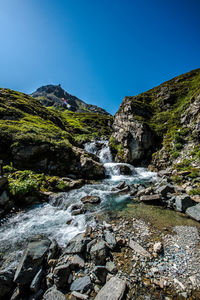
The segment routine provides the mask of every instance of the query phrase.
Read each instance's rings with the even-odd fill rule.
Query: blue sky
[[[26,93],[30,93],[40,86],[52,83],[61,84],[64,89],[70,93],[89,103],[98,105],[106,109],[113,114],[117,111],[122,100],[127,95],[134,95],[147,90],[175,76],[200,67],[200,20],[199,16],[200,6],[200,1],[188,0],[105,0],[0,0],[0,86],[18,90]]]

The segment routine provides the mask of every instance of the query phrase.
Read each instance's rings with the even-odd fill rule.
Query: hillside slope
[[[123,161],[135,164],[141,164],[141,162],[151,163],[154,169],[176,168],[181,170],[189,167],[200,168],[200,150],[199,146],[200,140],[200,68],[174,78],[146,92],[133,97],[125,97],[119,109],[114,118],[113,131],[110,142],[116,161]]]
[[[98,163],[95,157],[90,155],[80,148],[83,142],[91,139],[95,137],[109,136],[112,121],[112,117],[100,114],[92,113],[75,113],[67,111],[59,111],[42,106],[39,101],[25,94],[7,89],[0,88],[0,157],[7,164],[11,164],[16,168],[20,170],[28,169],[38,172],[52,175],[65,176],[68,174],[74,174],[78,177],[91,178],[100,178],[104,177],[104,170],[102,165]]]
[[[63,89],[62,89],[60,85],[47,85],[39,88],[34,92],[30,95],[33,97],[39,100],[42,104],[43,105],[47,107],[51,107],[52,106],[60,110],[65,110],[67,104],[71,111],[76,112],[98,113],[100,114],[109,115],[105,110],[97,106],[88,104],[76,97],[68,93]]]

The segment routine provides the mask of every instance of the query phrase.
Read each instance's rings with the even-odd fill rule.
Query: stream
[[[129,185],[137,183],[148,183],[156,180],[156,173],[149,172],[144,168],[134,168],[132,165],[113,162],[111,153],[108,145],[108,141],[102,140],[85,144],[85,150],[98,156],[102,164],[104,165],[107,178],[95,184],[87,184],[80,188],[72,190],[68,192],[58,194],[51,198],[50,202],[44,204],[36,205],[30,209],[24,210],[10,217],[0,228],[0,253],[18,253],[20,254],[27,239],[36,234],[42,234],[56,240],[61,247],[64,247],[70,239],[80,232],[84,232],[87,224],[93,225],[95,215],[103,211],[123,210],[130,201],[130,194],[119,195],[112,188],[124,180]],[[77,215],[72,215],[72,209],[74,204],[81,204],[80,198],[89,195],[99,196],[102,202],[97,205],[90,205],[90,208],[85,213]],[[122,175],[120,171],[124,167],[129,169],[129,175]],[[68,221],[71,222],[67,226]]]

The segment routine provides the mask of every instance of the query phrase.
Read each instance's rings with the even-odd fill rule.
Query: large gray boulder
[[[200,203],[197,203],[199,204],[193,206],[186,209],[186,214],[193,219],[199,222],[200,220]]]
[[[126,282],[117,277],[112,277],[103,287],[99,292],[95,298],[95,300],[121,300],[123,297],[125,292],[126,286]]]
[[[91,248],[90,252],[91,258],[97,266],[98,265],[104,265],[106,261],[107,253],[107,247],[105,242],[104,241],[100,241],[98,242],[94,245]]]
[[[92,286],[92,284],[89,276],[85,276],[80,278],[79,278],[73,281],[73,282],[70,287],[71,292],[72,291],[75,291],[83,293],[88,291]]]
[[[65,250],[64,251],[65,254],[71,254],[80,253],[84,251],[86,247],[86,245],[88,241],[83,233],[77,235],[72,239],[70,240]]]
[[[185,212],[186,209],[190,207],[195,205],[195,202],[186,194],[182,194],[184,195],[177,196],[175,202],[175,209],[180,212]]]
[[[34,277],[39,270],[40,267],[44,260],[47,256],[49,248],[51,244],[51,242],[48,238],[41,236],[37,235],[31,239],[26,249],[23,254],[16,271],[14,279],[15,282],[20,284],[23,285],[27,283],[31,282]]]

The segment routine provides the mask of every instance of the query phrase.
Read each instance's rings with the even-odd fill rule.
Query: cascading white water
[[[87,143],[85,146],[85,150],[98,156],[101,163],[103,162],[108,178],[97,184],[89,185],[85,185],[81,188],[64,193],[62,193],[57,196],[48,204],[44,204],[38,205],[28,210],[15,215],[7,220],[0,228],[0,252],[11,251],[16,251],[17,248],[20,249],[25,241],[31,236],[35,234],[44,234],[57,240],[60,245],[63,246],[74,236],[78,233],[84,231],[87,224],[92,222],[92,218],[94,214],[105,209],[112,210],[126,202],[129,198],[129,194],[124,195],[113,191],[113,187],[122,180],[129,184],[146,181],[147,182],[154,180],[156,175],[155,173],[150,172],[143,168],[135,168],[132,166],[127,164],[113,163],[111,152],[107,141],[103,140],[100,140],[96,142]],[[72,215],[71,210],[73,204],[81,204],[80,199],[87,195],[92,195],[101,197],[101,202],[98,206],[96,205],[84,214],[76,215]],[[126,167],[130,169],[129,175],[123,175],[120,173],[121,167]],[[70,218],[71,220],[70,225],[65,224]]]

